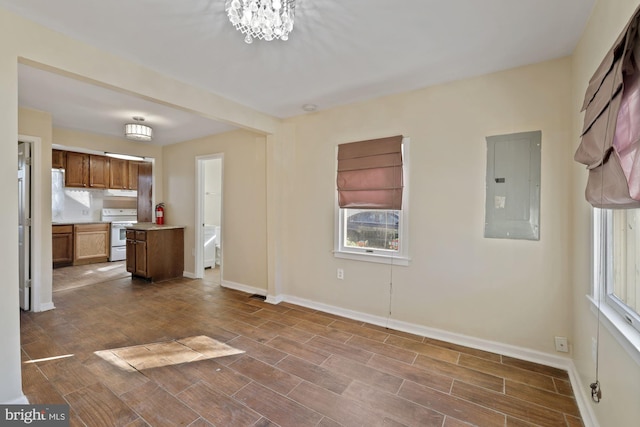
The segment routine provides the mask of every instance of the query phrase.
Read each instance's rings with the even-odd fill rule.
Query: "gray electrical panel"
[[[496,238],[539,240],[541,158],[541,131],[533,131],[513,134],[492,136],[486,137],[487,147],[487,155],[485,237]]]

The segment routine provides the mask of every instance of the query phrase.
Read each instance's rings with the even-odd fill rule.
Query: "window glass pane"
[[[611,294],[633,312],[640,316],[640,210],[612,210],[610,217],[612,221],[611,233],[612,263],[613,272],[611,282],[608,287],[608,293]]]
[[[353,209],[343,209],[344,221],[343,246],[346,247],[379,250],[384,250],[398,252],[399,246],[399,224],[401,216],[401,212],[397,210],[375,210]]]

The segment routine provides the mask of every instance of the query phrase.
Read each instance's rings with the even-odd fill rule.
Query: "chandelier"
[[[230,21],[236,29],[246,35],[244,41],[248,44],[252,43],[254,38],[262,40],[270,41],[274,39],[288,40],[288,36],[293,28],[293,24],[295,4],[295,0],[226,0],[225,9]]]
[[[140,141],[150,141],[152,138],[152,128],[141,123],[145,120],[143,117],[136,116],[132,118],[136,123],[129,123],[125,125],[125,137],[129,139]]]

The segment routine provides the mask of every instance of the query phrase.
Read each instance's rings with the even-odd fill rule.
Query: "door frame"
[[[46,240],[42,240],[45,224],[44,224],[46,213],[51,211],[50,200],[50,196],[48,210],[43,204],[44,187],[40,184],[43,182],[43,146],[41,137],[18,134],[18,142],[31,142],[31,243],[30,247],[31,251],[31,311],[37,312],[49,310],[54,308],[52,300],[43,303],[41,300],[42,295],[46,293],[43,288],[46,286],[45,279],[45,272],[42,267],[44,250],[46,245],[51,239]],[[48,294],[51,295],[51,273],[48,282],[49,290]],[[49,259],[49,271],[51,271],[51,259]],[[48,219],[49,225],[51,222],[50,213]],[[51,236],[50,225],[48,235]],[[51,253],[49,242],[49,254]]]
[[[195,178],[196,184],[195,232],[195,278],[204,278],[204,186],[204,161],[219,159],[221,162],[221,198],[220,227],[221,231],[220,244],[221,249],[223,246],[223,240],[224,208],[224,153],[218,153],[195,157],[196,166],[196,174]],[[222,283],[224,263],[221,254],[220,271],[220,279]]]

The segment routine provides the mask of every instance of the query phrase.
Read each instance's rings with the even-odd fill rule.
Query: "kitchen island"
[[[183,276],[184,264],[184,226],[168,225],[158,225],[154,223],[137,223],[126,227],[126,269],[134,276],[140,277],[154,281],[161,281]]]

